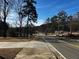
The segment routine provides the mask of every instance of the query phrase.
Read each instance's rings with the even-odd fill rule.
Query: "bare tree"
[[[1,10],[0,8],[1,13],[0,11],[1,14],[0,16],[4,19],[3,20],[4,24],[6,25],[6,19],[10,10],[10,9],[12,5],[12,0],[0,0],[1,4],[0,5]],[[3,35],[4,33],[4,37],[6,37],[7,29],[8,29],[5,25],[4,28],[5,26],[4,31]]]
[[[22,30],[23,18],[23,11],[22,10],[23,0],[15,0],[15,4],[14,7],[15,11],[18,15],[18,19],[17,22],[19,22],[19,29],[20,27],[19,31],[19,35],[22,36]]]

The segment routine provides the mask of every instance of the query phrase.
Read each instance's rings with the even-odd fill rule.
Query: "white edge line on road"
[[[60,53],[54,46],[51,46],[52,48],[60,54],[62,58],[67,59],[67,58]]]
[[[76,47],[76,45],[66,42],[67,41],[61,41],[71,46]],[[77,48],[79,48],[78,46]]]
[[[62,58],[67,59],[67,58],[60,53],[57,49],[46,40],[44,41],[48,42],[48,45],[51,46],[52,50],[53,49],[60,54]]]

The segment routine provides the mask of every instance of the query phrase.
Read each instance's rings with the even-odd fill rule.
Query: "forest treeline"
[[[51,17],[48,17],[44,23],[45,24],[41,24],[43,25],[37,27],[38,31],[38,32],[49,33],[55,33],[55,31],[59,31],[68,32],[79,32],[79,12],[78,12],[73,15],[68,15],[68,13],[63,10],[59,12],[58,13],[58,14]]]

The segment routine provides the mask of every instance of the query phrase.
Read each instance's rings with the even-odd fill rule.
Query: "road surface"
[[[54,42],[53,38],[54,39],[56,39],[52,37],[52,39],[50,38],[45,37],[46,40],[47,38],[47,41],[53,45],[63,56],[64,54],[64,58],[65,57],[68,59],[79,59],[79,45],[77,45],[77,46],[68,42],[60,40],[57,41],[59,42]],[[76,43],[76,42],[75,41],[75,43]]]

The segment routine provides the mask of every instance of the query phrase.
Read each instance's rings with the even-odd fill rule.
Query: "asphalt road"
[[[79,44],[76,48],[76,45],[72,44],[68,43],[70,42],[64,42],[66,41],[58,40],[56,43],[55,40],[52,40],[56,38],[51,38],[45,37],[46,40],[50,43],[63,55],[65,56],[63,57],[66,57],[68,59],[79,59],[79,46],[78,48]],[[76,43],[76,42],[75,41],[75,43]]]

